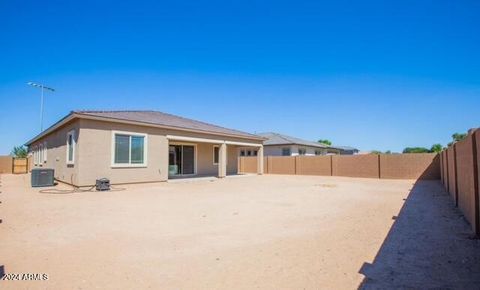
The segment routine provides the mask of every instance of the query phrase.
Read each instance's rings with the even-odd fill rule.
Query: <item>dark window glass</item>
[[[289,156],[291,155],[290,148],[282,148],[282,156]]]
[[[73,142],[74,142],[73,138],[73,134],[69,134],[68,137],[68,161],[73,161]]]
[[[194,146],[182,146],[183,148],[183,174],[194,174],[195,169],[194,160]]]
[[[115,163],[122,164],[128,164],[129,162],[129,156],[130,140],[130,136],[126,135],[115,135]]]
[[[218,164],[219,160],[219,147],[217,146],[214,147],[213,156],[214,154],[213,158],[213,162],[214,164]]]
[[[131,139],[131,163],[134,164],[140,164],[144,163],[144,137],[142,136],[132,136]]]

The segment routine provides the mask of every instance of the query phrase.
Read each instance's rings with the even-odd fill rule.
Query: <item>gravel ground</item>
[[[480,242],[470,237],[469,227],[437,181],[385,180],[332,177],[266,175],[184,182],[131,185],[120,192],[43,193],[29,187],[29,175],[3,175],[1,179],[0,230],[0,270],[7,274],[24,273],[46,273],[49,279],[44,281],[0,281],[1,289],[323,289],[460,288],[474,288],[480,284]]]

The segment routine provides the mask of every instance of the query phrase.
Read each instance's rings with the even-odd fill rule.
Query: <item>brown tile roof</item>
[[[171,127],[182,129],[186,129],[194,131],[199,131],[209,133],[227,135],[232,135],[247,138],[263,139],[262,137],[252,134],[207,123],[170,114],[157,111],[86,111],[80,110],[71,112],[79,115],[83,115],[97,117],[120,120],[138,122],[147,124]]]
[[[263,133],[258,133],[258,135],[268,139],[262,143],[266,146],[271,145],[287,145],[293,144],[307,146],[322,148],[326,148],[330,147],[326,145],[321,143],[310,141],[309,141],[294,137],[283,134],[271,132],[267,132]]]

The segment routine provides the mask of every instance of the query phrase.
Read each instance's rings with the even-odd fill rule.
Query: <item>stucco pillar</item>
[[[264,159],[263,146],[260,146],[257,152],[257,172],[260,176],[261,175],[264,173]]]
[[[226,177],[227,171],[227,145],[224,143],[222,143],[219,148],[219,155],[218,172],[218,176],[219,178],[223,178]]]
[[[158,171],[160,176],[160,180],[163,181],[167,181],[169,177],[169,149],[170,141],[166,137],[162,137],[160,143],[159,152],[165,152],[165,155],[161,154],[162,158],[161,158],[157,161],[158,163],[159,169]],[[146,153],[150,154],[150,151]],[[152,140],[151,138],[149,141]]]

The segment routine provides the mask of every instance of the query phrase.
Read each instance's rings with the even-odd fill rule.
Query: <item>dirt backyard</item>
[[[0,269],[5,273],[38,273],[48,275],[48,281],[0,281],[1,289],[285,289],[430,288],[468,288],[480,285],[480,242],[470,237],[469,227],[452,203],[438,181],[387,180],[332,177],[265,175],[125,186],[125,191],[45,194],[29,187],[29,175],[1,175],[0,212]]]

